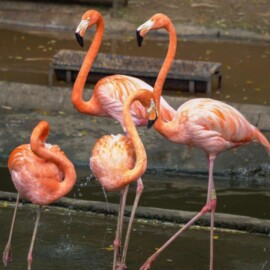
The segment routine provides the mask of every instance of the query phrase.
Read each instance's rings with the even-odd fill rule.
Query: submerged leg
[[[32,254],[35,240],[36,236],[39,223],[40,215],[41,211],[41,207],[40,205],[37,209],[37,215],[35,224],[33,233],[31,242],[29,250],[27,259],[28,261],[28,270],[31,270],[31,266],[33,258],[32,259]]]
[[[158,256],[185,230],[194,223],[202,216],[208,212],[211,211],[211,217],[210,250],[210,265],[209,270],[213,270],[213,238],[214,220],[214,216],[216,204],[216,194],[214,186],[213,175],[213,169],[215,156],[210,156],[209,159],[209,171],[208,186],[207,201],[205,205],[197,215],[196,215],[187,223],[176,233],[160,248],[151,256],[147,259],[145,263],[141,266],[140,270],[145,270],[150,269],[151,265]]]
[[[116,267],[120,260],[119,255],[120,257],[120,248],[122,236],[123,224],[124,214],[125,210],[126,200],[128,189],[128,185],[121,190],[119,208],[118,217],[117,226],[114,243],[113,244],[114,251],[113,270],[116,270]]]
[[[126,269],[125,262],[128,248],[131,231],[133,222],[137,208],[139,200],[143,191],[144,186],[143,185],[141,178],[137,180],[137,185],[136,196],[133,205],[130,217],[127,231],[123,251],[121,262],[121,265],[116,269],[121,270]]]
[[[3,252],[3,263],[6,268],[8,264],[8,262],[9,264],[12,260],[11,243],[13,231],[14,226],[16,217],[17,211],[19,200],[19,193],[18,193],[14,210],[12,221],[11,225],[10,230],[8,241]]]

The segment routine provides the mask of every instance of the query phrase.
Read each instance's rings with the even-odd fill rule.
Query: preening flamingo
[[[76,173],[73,165],[57,145],[53,145],[45,143],[47,137],[49,132],[49,124],[45,121],[41,121],[34,129],[31,135],[30,144],[24,144],[14,149],[10,155],[8,161],[8,166],[12,180],[18,192],[18,194],[8,241],[3,253],[3,262],[5,266],[12,261],[11,250],[11,241],[19,197],[23,198],[39,206],[37,209],[37,215],[30,247],[28,254],[28,270],[31,270],[33,248],[40,218],[41,206],[50,204],[69,193],[74,186],[76,179]]]
[[[84,44],[83,39],[86,29],[96,25],[96,32],[93,40],[86,55],[73,87],[72,96],[72,102],[74,106],[79,112],[95,116],[102,116],[111,117],[118,121],[124,130],[125,130],[122,113],[123,113],[123,104],[129,95],[139,89],[147,89],[153,91],[152,87],[141,80],[134,77],[122,75],[114,75],[105,77],[97,82],[94,88],[92,96],[88,101],[83,101],[83,92],[87,77],[101,44],[104,31],[104,23],[102,15],[97,10],[88,10],[83,14],[82,19],[76,30],[76,36],[78,41],[81,46]],[[132,105],[131,112],[133,120],[136,126],[143,126],[147,125],[147,115],[142,105],[138,102]],[[162,97],[161,100],[161,114],[164,121],[169,121],[174,117],[175,111]]]
[[[213,257],[214,253],[213,244],[214,217],[216,206],[216,194],[213,177],[214,161],[217,155],[227,150],[255,141],[261,143],[266,149],[270,156],[270,144],[266,138],[256,127],[249,123],[243,115],[231,106],[219,101],[207,98],[196,98],[186,102],[179,107],[173,120],[165,122],[159,117],[154,124],[154,128],[166,138],[173,142],[199,148],[205,151],[208,157],[209,163],[209,169],[208,188],[206,204],[202,207],[201,211],[184,226],[150,257],[147,260],[139,270],[145,270],[150,268],[152,263],[167,246],[173,241],[187,228],[207,212],[211,212],[210,235],[210,264],[209,269],[213,270]],[[157,14],[137,28],[138,45],[140,46],[143,39],[150,30],[155,30],[161,28],[165,28],[169,33],[170,40],[169,43],[169,48],[158,79],[154,87],[154,93],[157,113],[159,110],[159,99],[161,95],[164,82],[175,55],[177,38],[175,29],[169,18],[163,14]]]
[[[154,99],[153,93],[147,90],[142,91],[138,91],[131,95],[129,97],[124,104],[123,112],[124,118],[124,122],[128,135],[106,135],[99,139],[94,146],[90,160],[90,166],[93,173],[102,186],[108,191],[121,190],[121,196],[118,217],[118,222],[116,234],[116,239],[114,243],[114,258],[113,269],[126,269],[125,262],[131,229],[135,213],[142,190],[143,185],[142,184],[141,175],[145,172],[147,164],[147,158],[145,150],[134,124],[131,113],[131,106],[136,100],[140,101],[143,106],[148,109],[149,113],[153,115],[151,112],[151,103]],[[125,208],[124,199],[127,193],[128,185],[134,181],[138,181],[137,194],[132,211],[127,231],[122,257],[119,260],[118,248],[121,243],[123,217]]]

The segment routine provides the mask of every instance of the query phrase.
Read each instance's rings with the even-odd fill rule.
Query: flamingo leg
[[[125,264],[128,247],[129,243],[132,226],[136,211],[138,206],[139,200],[143,191],[144,187],[141,179],[140,177],[137,181],[137,187],[136,194],[132,209],[130,217],[126,235],[123,251],[122,256],[121,263],[117,269],[118,270],[122,270],[126,269],[126,265]]]
[[[14,210],[12,221],[11,225],[10,230],[8,241],[5,247],[3,254],[3,263],[5,267],[7,267],[8,263],[12,262],[11,242],[13,233],[14,226],[16,217],[17,211],[19,200],[19,193],[18,193]]]
[[[118,265],[120,260],[119,258],[120,254],[119,250],[121,245],[122,234],[123,226],[124,213],[125,211],[126,199],[128,191],[128,186],[129,188],[128,184],[127,186],[123,188],[120,192],[120,199],[118,215],[117,227],[115,237],[115,239],[113,243],[114,253],[113,270],[116,270],[116,266]]]
[[[211,211],[210,238],[210,263],[209,270],[213,270],[213,241],[214,221],[214,217],[216,205],[216,195],[213,178],[213,173],[214,161],[216,156],[210,154],[209,159],[209,173],[208,186],[207,201],[205,205],[197,215],[196,215],[188,222],[177,232],[161,247],[152,255],[151,255],[141,267],[140,270],[145,270],[150,269],[151,265],[154,261],[172,242],[183,232],[190,226],[197,221],[200,217],[204,215],[208,212]]]
[[[41,210],[41,206],[40,205],[37,209],[37,215],[35,224],[33,233],[31,242],[29,250],[27,259],[28,261],[28,270],[31,270],[32,260],[33,262],[32,254],[35,240],[36,236],[39,223]]]
[[[208,186],[207,203],[207,207],[209,210],[207,211],[211,211],[210,233],[210,258],[209,269],[212,270],[213,270],[214,254],[214,218],[215,214],[216,206],[217,199],[216,194],[214,183],[213,175],[214,161],[216,157],[215,155],[209,155],[209,177]]]

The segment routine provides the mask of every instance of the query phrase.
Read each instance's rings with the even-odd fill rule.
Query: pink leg
[[[13,230],[15,222],[16,216],[19,200],[19,193],[18,193],[15,206],[14,212],[11,225],[10,232],[7,244],[6,245],[3,254],[3,263],[6,268],[8,264],[8,263],[12,262],[11,242],[12,238]]]
[[[195,216],[187,223],[175,234],[160,248],[151,256],[147,259],[145,263],[141,266],[140,270],[145,270],[150,269],[152,263],[177,237],[202,216],[208,212],[211,211],[211,229],[210,236],[211,234],[210,243],[210,265],[209,270],[213,270],[213,236],[214,220],[214,216],[216,204],[216,194],[214,186],[213,177],[213,169],[215,156],[210,156],[209,159],[209,171],[208,188],[207,201],[205,205],[197,215]]]
[[[35,224],[33,233],[31,242],[28,254],[28,270],[31,270],[32,260],[33,260],[32,255],[34,244],[36,236],[39,223],[40,216],[41,210],[41,206],[39,206],[37,210],[37,215]]]
[[[126,269],[126,265],[125,264],[126,258],[129,242],[132,226],[135,215],[138,205],[139,200],[143,191],[144,186],[143,185],[141,178],[137,180],[137,185],[136,196],[133,205],[130,217],[127,231],[126,235],[125,242],[122,255],[121,263],[117,268],[117,270],[122,270]]]
[[[118,265],[120,260],[119,256],[120,254],[119,250],[121,245],[122,233],[123,228],[124,210],[125,212],[126,199],[128,190],[128,186],[127,186],[121,190],[120,200],[119,207],[118,217],[116,233],[115,238],[113,245],[114,249],[114,253],[113,270],[116,270],[116,266]]]

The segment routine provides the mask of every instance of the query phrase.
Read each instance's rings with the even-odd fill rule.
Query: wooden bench
[[[153,86],[159,71],[163,63],[163,59],[146,57],[134,57],[130,56],[99,53],[94,62],[86,82],[94,83],[105,76],[116,74],[123,74],[138,77]],[[167,77],[164,86],[164,90],[187,90],[191,93],[198,91],[205,91],[210,97],[212,89],[212,82],[214,78],[218,78],[218,88],[222,87],[221,86],[222,75],[221,70],[221,64],[212,62],[179,60],[175,59]],[[57,79],[71,82],[75,80],[82,63],[86,54],[86,52],[72,50],[61,50],[54,55],[52,63],[49,69],[49,85],[52,85],[53,81],[53,74],[55,73]]]

